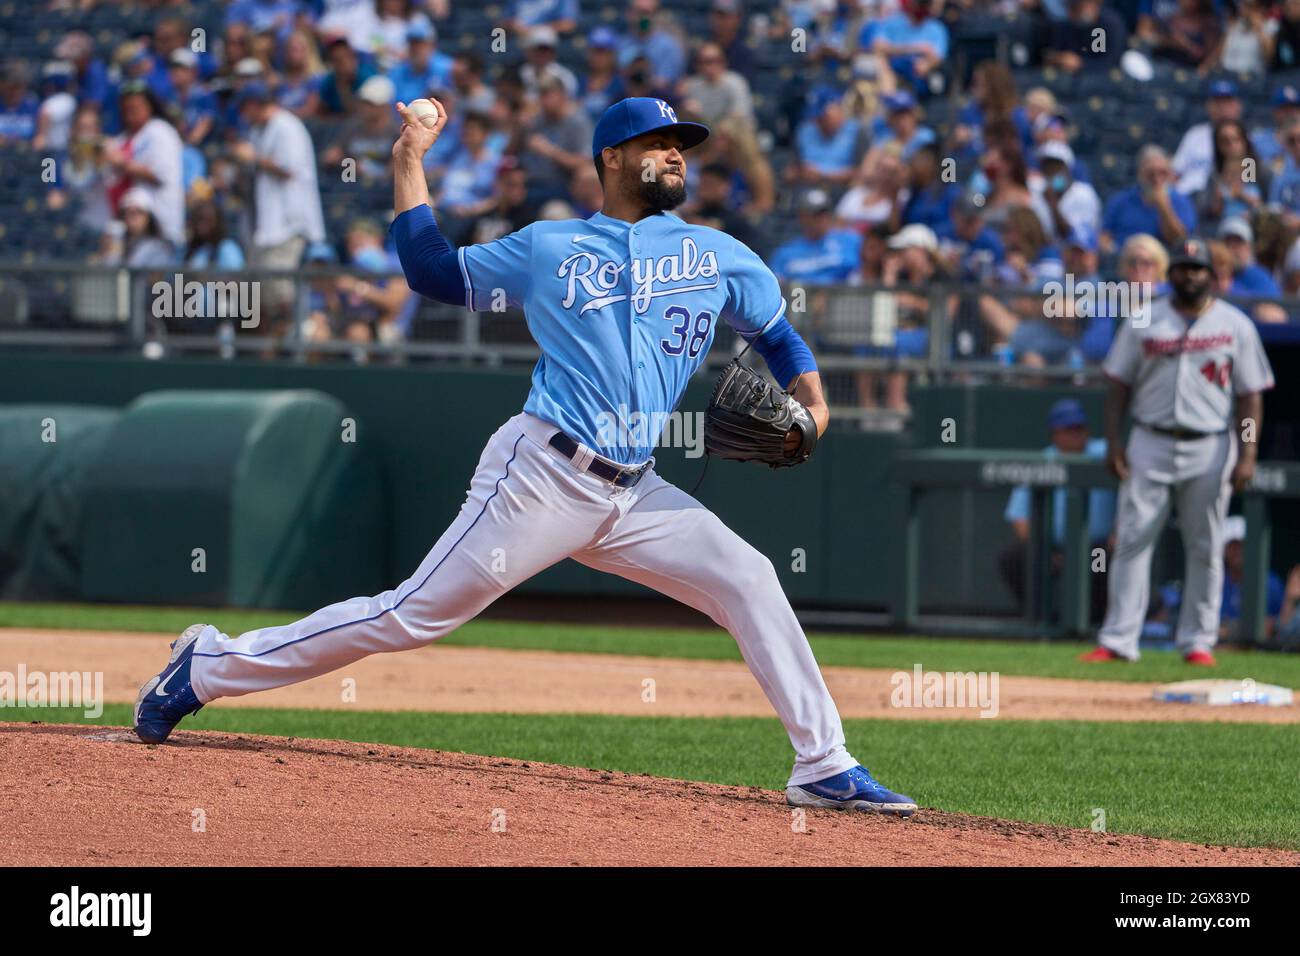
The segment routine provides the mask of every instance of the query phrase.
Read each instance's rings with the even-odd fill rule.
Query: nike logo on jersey
[[[715,289],[720,282],[716,254],[713,250],[700,251],[694,239],[688,236],[682,238],[681,253],[630,260],[633,291],[630,297],[635,313],[644,314],[655,297]],[[571,308],[579,301],[580,293],[586,298],[578,310],[579,314],[630,299],[627,293],[613,293],[629,263],[603,260],[594,253],[583,252],[574,254],[561,261],[556,276],[567,281],[566,293],[562,303],[564,308]]]
[[[598,234],[585,234],[572,237],[571,243],[577,244],[589,239],[598,237]]]

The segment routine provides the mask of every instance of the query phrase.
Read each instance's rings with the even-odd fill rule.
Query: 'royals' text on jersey
[[[1165,297],[1152,304],[1150,325],[1138,329],[1129,321],[1122,321],[1102,368],[1107,375],[1132,386],[1130,410],[1135,420],[1152,426],[1208,432],[1221,432],[1231,426],[1234,396],[1262,391],[1274,386],[1273,374],[1254,323],[1242,312],[1223,300],[1214,299],[1207,309],[1190,324]]]
[[[656,428],[678,404],[688,382],[709,351],[718,320],[724,320],[749,341],[784,316],[785,306],[777,279],[755,253],[729,235],[705,226],[690,225],[671,213],[659,213],[632,224],[597,213],[587,220],[539,221],[494,242],[459,249],[467,308],[492,311],[507,305],[523,309],[530,332],[541,349],[525,411],[551,422],[600,454],[622,464],[638,464],[650,456],[658,436]]]

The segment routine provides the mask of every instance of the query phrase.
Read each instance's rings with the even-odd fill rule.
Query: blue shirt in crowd
[[[1106,204],[1102,222],[1103,230],[1112,236],[1116,244],[1120,245],[1133,235],[1144,233],[1160,239],[1161,235],[1158,213],[1154,205],[1147,204],[1139,185],[1135,185],[1112,196]],[[1174,213],[1183,224],[1189,234],[1195,233],[1197,218],[1193,202],[1178,190],[1170,189],[1170,198]]]
[[[1088,512],[1088,534],[1090,543],[1105,542],[1109,536],[1114,522],[1116,497],[1113,490],[1096,488],[1089,491]],[[1017,486],[1011,493],[1004,514],[1005,521],[1031,520],[1031,502],[1030,489],[1026,486]],[[1054,545],[1063,546],[1065,539],[1065,518],[1067,488],[1061,487],[1053,490],[1051,502]],[[1097,460],[1104,459],[1106,452],[1106,441],[1102,438],[1092,438],[1088,442],[1083,453],[1086,457]],[[1055,445],[1049,445],[1043,452],[1049,458],[1058,458],[1061,454]]]
[[[784,281],[801,281],[813,284],[843,283],[858,265],[861,237],[857,232],[846,230],[830,230],[819,240],[813,240],[801,235],[778,247],[772,257],[771,268],[778,278]]]

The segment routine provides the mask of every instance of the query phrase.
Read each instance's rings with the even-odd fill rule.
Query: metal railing
[[[343,290],[356,281],[405,290],[404,277],[338,267],[305,266],[292,272],[248,270],[237,272],[95,266],[0,265],[0,347],[135,351],[151,357],[192,354],[216,355],[232,361],[274,357],[302,362],[336,360],[381,363],[451,362],[481,366],[531,365],[539,354],[519,311],[477,312],[424,299],[409,292],[399,307],[384,314]],[[1090,383],[1099,380],[1098,350],[1060,349],[1031,366],[1004,346],[1007,321],[1040,324],[1042,336],[1059,344],[1080,338],[1082,318],[1048,319],[1042,291],[946,284],[924,287],[786,285],[789,318],[813,347],[832,403],[840,416],[900,427],[906,411],[888,406],[886,380],[893,375],[917,382]],[[718,343],[706,360],[706,371],[725,365],[744,343],[724,322],[714,332]],[[986,318],[990,300],[995,300],[1003,319],[998,327]],[[1300,315],[1300,301],[1291,301],[1288,312]]]

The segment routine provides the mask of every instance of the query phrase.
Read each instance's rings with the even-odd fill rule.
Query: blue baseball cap
[[[842,94],[838,89],[824,84],[813,89],[808,95],[807,100],[806,117],[815,119],[823,115],[831,105],[840,101]]]
[[[1285,85],[1274,92],[1272,99],[1272,106],[1276,107],[1289,106],[1300,106],[1300,89],[1291,85]]]
[[[1099,249],[1099,238],[1095,232],[1086,226],[1073,228],[1065,245],[1079,248],[1091,253],[1096,253]]]
[[[618,37],[614,30],[601,24],[590,31],[587,39],[588,47],[598,49],[616,49],[618,45]]]
[[[680,136],[683,150],[699,145],[709,136],[709,128],[699,123],[679,121],[674,110],[666,101],[651,97],[629,97],[615,103],[606,109],[597,124],[593,135],[592,156],[599,156],[604,148],[616,146],[628,140],[652,131],[670,129]]]
[[[891,113],[913,110],[917,107],[917,101],[913,95],[905,91],[901,91],[883,96],[883,102],[887,111]]]
[[[1208,98],[1234,98],[1238,96],[1238,89],[1236,84],[1232,80],[1224,79],[1213,81],[1209,86],[1207,94]]]
[[[1051,407],[1048,418],[1048,424],[1051,429],[1066,428],[1086,426],[1088,422],[1087,416],[1079,401],[1067,398],[1059,400]]]
[[[248,83],[240,90],[236,98],[236,105],[242,107],[245,103],[254,102],[270,102],[273,98],[270,89],[267,84],[259,80],[255,80]]]

